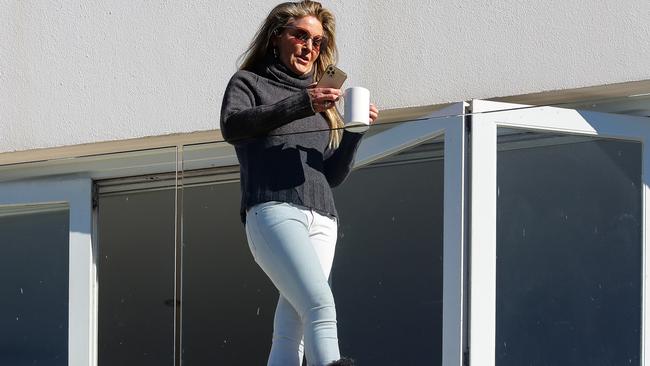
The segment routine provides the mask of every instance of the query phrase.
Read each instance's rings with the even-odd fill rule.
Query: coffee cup
[[[369,107],[370,105],[369,90],[362,87],[350,87],[345,91],[344,98],[344,128],[352,132],[365,132],[369,127]]]

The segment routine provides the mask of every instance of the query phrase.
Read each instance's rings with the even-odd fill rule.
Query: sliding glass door
[[[647,253],[646,224],[648,216],[645,201],[649,179],[650,158],[646,144],[650,135],[650,119],[546,107],[530,107],[474,100],[472,121],[471,266],[470,356],[473,364],[505,366],[514,365],[642,365],[646,348],[645,325],[646,262]]]

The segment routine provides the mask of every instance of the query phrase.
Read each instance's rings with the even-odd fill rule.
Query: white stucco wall
[[[218,128],[220,102],[225,85],[236,68],[236,60],[275,1],[209,0],[192,1],[74,0],[67,1],[5,0],[0,1],[0,152],[14,151]],[[410,1],[388,0],[323,1],[337,14],[342,67],[351,76],[347,85],[362,85],[371,89],[373,98],[381,108],[395,108],[613,83],[650,79],[650,2],[646,0],[556,0],[534,1],[502,0]]]

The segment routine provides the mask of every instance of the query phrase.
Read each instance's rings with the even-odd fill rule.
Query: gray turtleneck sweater
[[[272,60],[252,71],[241,70],[234,74],[226,88],[221,111],[221,131],[226,141],[234,145],[240,164],[241,190],[242,194],[241,211],[242,222],[245,222],[246,210],[256,204],[271,201],[278,201],[298,204],[331,216],[337,216],[331,188],[341,184],[350,171],[355,153],[361,139],[361,134],[345,131],[338,149],[327,149],[330,134],[327,122],[323,116],[313,112],[306,87],[312,83],[312,75],[296,76],[281,63]]]

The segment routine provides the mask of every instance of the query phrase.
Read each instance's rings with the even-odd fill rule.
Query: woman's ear
[[[280,32],[277,28],[272,34],[271,39],[271,43],[273,47],[277,47],[278,42],[280,37]]]

